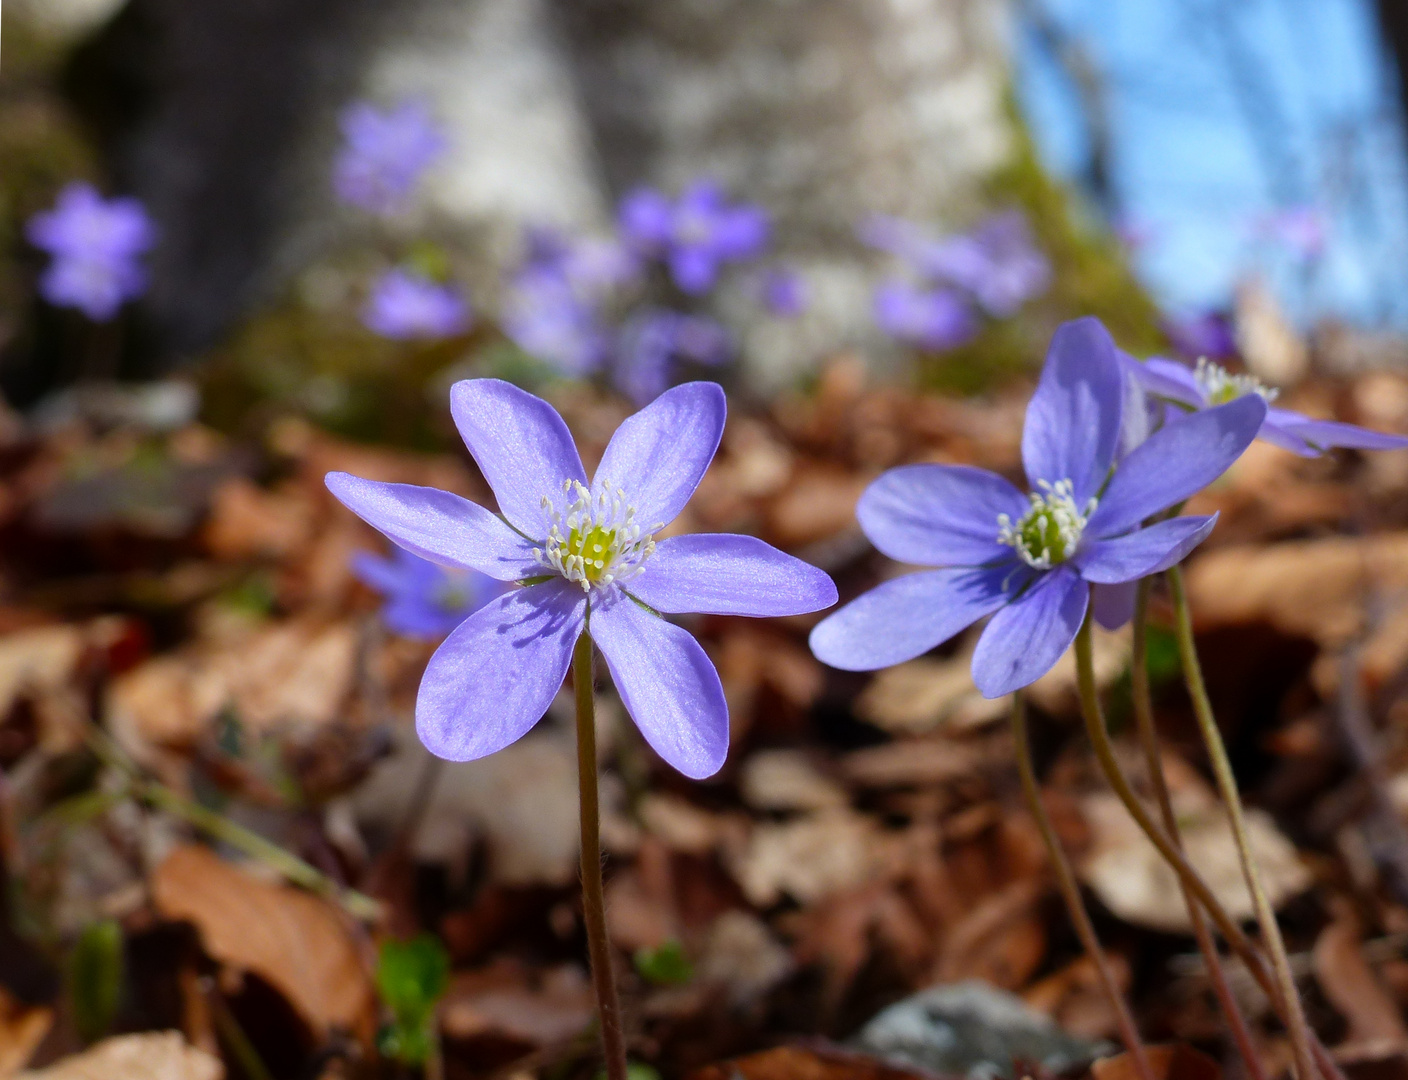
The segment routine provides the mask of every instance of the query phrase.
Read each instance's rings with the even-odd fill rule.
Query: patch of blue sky
[[[1331,315],[1366,325],[1408,325],[1408,169],[1394,66],[1380,39],[1371,0],[1031,0],[1061,32],[1079,41],[1099,73],[1109,133],[1111,189],[1120,217],[1148,238],[1135,254],[1136,266],[1153,293],[1170,311],[1228,306],[1238,283],[1254,273],[1270,281],[1290,313],[1303,325]],[[1076,182],[1087,165],[1090,145],[1081,100],[1064,68],[1023,20],[1016,48],[1016,89],[1046,165],[1058,175]],[[1256,224],[1277,209],[1318,206],[1329,226],[1324,256],[1309,267],[1284,247],[1259,237]]]

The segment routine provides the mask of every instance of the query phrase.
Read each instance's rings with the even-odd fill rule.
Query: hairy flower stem
[[[584,918],[606,1070],[607,1080],[627,1080],[627,1062],[620,1007],[611,960],[610,945],[606,925],[599,828],[599,808],[594,709],[593,644],[588,632],[584,631],[576,643],[573,660],[579,776],[581,843],[581,871]]]
[[[1133,711],[1150,781],[1165,829],[1172,842],[1182,848],[1176,817],[1166,780],[1154,721],[1147,663],[1148,606],[1152,579],[1145,578],[1138,582],[1132,632],[1131,678]],[[1250,1080],[1267,1080],[1245,1019],[1227,980],[1221,957],[1201,906],[1187,884],[1180,879],[1180,886],[1188,911],[1191,928],[1205,963],[1213,992]]]
[[[1277,983],[1286,1005],[1286,1022],[1297,1073],[1301,1080],[1310,1080],[1314,1073],[1309,1028],[1298,994],[1277,919],[1263,885],[1251,851],[1244,811],[1231,765],[1207,693],[1195,647],[1191,616],[1180,568],[1176,565],[1167,572],[1175,613],[1177,641],[1186,684],[1198,724],[1229,819],[1236,842],[1243,875],[1253,900],[1257,918]]]
[[[1020,692],[1012,694],[1011,723],[1015,743],[1018,769],[1024,795],[1041,834],[1054,870],[1057,884],[1076,932],[1087,954],[1095,965],[1100,982],[1113,1010],[1121,1041],[1125,1044],[1140,1080],[1153,1080],[1154,1075],[1138,1030],[1094,929],[1071,867],[1044,806],[1032,761],[1026,723],[1024,701]]]
[[[1138,825],[1185,886],[1194,894],[1227,942],[1271,1002],[1278,1016],[1285,1022],[1289,1009],[1283,999],[1280,986],[1259,949],[1227,912],[1205,881],[1144,807],[1121,769],[1108,735],[1095,684],[1090,621],[1088,616],[1075,640],[1080,701],[1088,735],[1100,766],[1112,788]],[[1327,1051],[1311,1031],[1314,1057],[1325,1080],[1346,1080]]]

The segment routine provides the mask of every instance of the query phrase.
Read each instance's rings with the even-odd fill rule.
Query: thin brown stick
[[[1138,583],[1132,631],[1131,678],[1133,712],[1151,786],[1169,838],[1182,851],[1176,816],[1166,780],[1154,721],[1147,665],[1148,604],[1152,580],[1145,577]],[[1179,884],[1187,906],[1191,928],[1205,964],[1213,992],[1250,1080],[1266,1080],[1266,1075],[1246,1021],[1227,980],[1221,957],[1203,911],[1189,887],[1180,879]]]
[[[584,919],[607,1076],[608,1080],[627,1080],[627,1063],[619,1000],[616,988],[606,923],[599,829],[599,806],[594,714],[593,642],[585,630],[576,643],[573,660],[580,793],[581,869]]]
[[[1081,896],[1079,887],[1044,805],[1032,762],[1026,724],[1024,701],[1020,693],[1013,693],[1010,718],[1016,749],[1018,770],[1025,799],[1041,834],[1054,870],[1057,884],[1078,937],[1095,967],[1103,989],[1112,1008],[1120,1035],[1141,1080],[1153,1080],[1154,1075],[1142,1039],[1102,947]]]
[[[1258,922],[1275,977],[1285,1000],[1287,1013],[1285,1018],[1297,1075],[1303,1080],[1310,1080],[1315,1071],[1308,1023],[1298,994],[1278,922],[1252,854],[1245,814],[1230,761],[1216,721],[1198,660],[1193,634],[1191,616],[1180,568],[1174,565],[1167,573],[1174,607],[1176,631],[1185,680],[1198,724],[1235,839],[1244,879],[1251,893]]]

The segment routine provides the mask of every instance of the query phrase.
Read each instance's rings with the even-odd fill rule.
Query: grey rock
[[[1064,1032],[1043,1015],[1031,1009],[1017,996],[976,980],[968,981],[930,988],[901,1001],[877,1014],[852,1041],[858,1048],[900,1065],[921,1068],[940,1075],[969,1077],[973,1080],[1013,1076],[1013,1060],[1037,1062],[1052,1072],[1060,1072],[1112,1051],[1109,1044],[1081,1039]]]

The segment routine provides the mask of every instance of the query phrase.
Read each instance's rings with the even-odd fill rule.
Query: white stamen
[[[575,498],[561,513],[553,502],[545,497],[543,503],[550,513],[552,523],[544,547],[534,549],[535,558],[546,567],[590,592],[593,585],[603,586],[628,581],[643,572],[645,562],[655,549],[653,533],[664,526],[659,523],[647,532],[635,520],[636,510],[627,503],[625,490],[604,483],[596,496],[581,482],[569,480],[563,483],[563,492]]]
[[[1264,383],[1255,377],[1247,374],[1233,375],[1221,366],[1203,357],[1198,360],[1193,374],[1195,380],[1211,405],[1223,404],[1252,393],[1259,395],[1268,403],[1274,401],[1279,394],[1279,390]]]
[[[1035,569],[1048,569],[1070,557],[1075,552],[1087,523],[1098,502],[1093,496],[1083,508],[1076,506],[1072,481],[1064,479],[1053,484],[1038,480],[1041,493],[1033,492],[1029,495],[1031,506],[1015,523],[1006,513],[998,515],[998,542],[1014,548],[1021,559]]]

